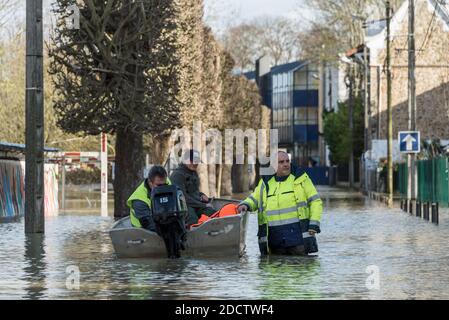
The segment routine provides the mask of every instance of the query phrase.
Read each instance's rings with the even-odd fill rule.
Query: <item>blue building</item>
[[[255,80],[259,86],[264,104],[272,109],[272,129],[279,129],[279,139],[280,147],[291,153],[294,161],[299,164],[306,167],[325,163],[325,159],[320,159],[320,117],[319,106],[320,78],[318,66],[308,61],[298,61],[268,68],[263,58],[256,63],[256,71],[244,74],[248,79]]]

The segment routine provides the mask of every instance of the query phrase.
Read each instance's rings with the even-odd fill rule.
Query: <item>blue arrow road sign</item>
[[[416,131],[407,131],[403,132],[399,132],[399,140],[398,138],[400,151],[402,153],[418,153],[421,151],[420,148],[420,132]]]

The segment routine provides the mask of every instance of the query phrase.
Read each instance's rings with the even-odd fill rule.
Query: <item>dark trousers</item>
[[[271,253],[275,255],[281,255],[300,256],[306,256],[304,244],[299,246],[290,247],[282,248],[270,249]]]
[[[213,215],[217,210],[213,208],[198,208],[188,207],[188,215],[186,221],[186,225],[190,225],[198,223],[198,221],[202,214],[209,216]]]

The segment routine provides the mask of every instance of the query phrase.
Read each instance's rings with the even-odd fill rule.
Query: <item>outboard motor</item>
[[[152,202],[152,213],[158,235],[163,238],[169,259],[181,258],[180,250],[185,250],[185,244],[187,232],[185,225],[185,217],[188,211],[185,198],[181,190],[177,187],[173,185],[165,185],[153,189],[151,194]]]

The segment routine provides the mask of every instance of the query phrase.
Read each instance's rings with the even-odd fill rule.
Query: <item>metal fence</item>
[[[417,161],[417,168],[418,182],[417,186],[418,190],[418,201],[423,202],[439,203],[442,206],[448,207],[449,203],[449,178],[448,171],[449,165],[448,158],[444,157],[428,160]],[[407,193],[408,181],[407,177],[408,171],[407,164],[405,163],[399,165],[399,191],[403,199],[407,198]]]

